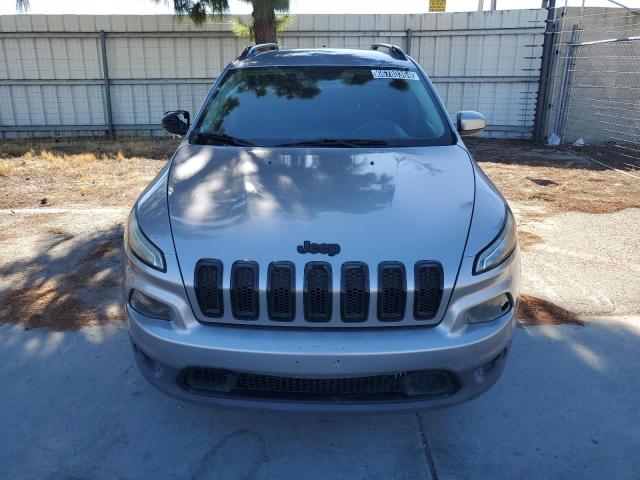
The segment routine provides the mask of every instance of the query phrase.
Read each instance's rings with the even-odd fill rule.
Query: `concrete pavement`
[[[155,391],[142,378],[134,364],[125,328],[110,326],[71,332],[24,331],[16,326],[0,325],[0,478],[137,479],[150,478],[237,479],[356,479],[577,478],[638,478],[640,462],[640,318],[592,319],[587,327],[558,326],[518,329],[509,362],[499,383],[483,397],[458,407],[419,414],[371,415],[322,415],[249,412],[208,408],[175,401]]]

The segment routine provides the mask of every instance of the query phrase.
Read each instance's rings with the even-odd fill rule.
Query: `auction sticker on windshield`
[[[419,80],[417,73],[413,71],[397,70],[371,70],[373,78],[394,79]]]

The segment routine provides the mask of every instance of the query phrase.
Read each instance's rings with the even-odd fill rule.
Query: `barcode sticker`
[[[414,71],[398,70],[371,70],[373,78],[390,79],[419,80],[418,74]]]

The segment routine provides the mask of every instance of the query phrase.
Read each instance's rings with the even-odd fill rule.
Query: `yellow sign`
[[[429,12],[445,12],[446,8],[446,0],[429,0]]]

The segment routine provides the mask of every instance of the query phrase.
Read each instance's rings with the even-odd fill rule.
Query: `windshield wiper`
[[[353,139],[328,139],[317,139],[303,140],[295,142],[284,143],[276,145],[277,147],[300,146],[304,146],[337,147],[337,148],[342,147],[352,148],[356,147],[377,146],[385,146],[389,144],[385,141],[381,140]]]
[[[235,137],[222,133],[211,133],[199,132],[195,134],[195,138],[194,143],[210,145],[220,145],[243,146],[254,146],[255,144],[247,140]]]

